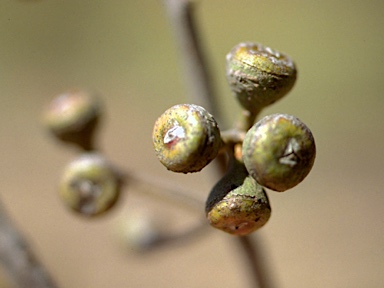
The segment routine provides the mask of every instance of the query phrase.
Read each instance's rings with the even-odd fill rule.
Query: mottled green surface
[[[282,114],[275,114],[266,116],[256,123],[246,134],[243,144],[243,157],[244,163],[251,176],[259,183],[264,186],[273,190],[281,192],[292,188],[304,180],[311,170],[315,160],[316,154],[316,150],[315,141],[309,128],[300,120],[292,115]]]
[[[232,166],[221,180],[214,186],[209,195],[206,205],[206,211],[208,220],[211,225],[216,228],[231,234],[240,236],[247,235],[255,231],[264,225],[270,219],[271,210],[267,196],[262,186],[257,183],[255,179],[249,176],[243,164],[237,160],[233,160]]]
[[[285,96],[292,88],[296,80],[296,76],[297,72],[294,64],[290,57],[280,52],[273,50],[258,43],[242,42],[233,48],[227,56],[227,78],[230,85],[231,89],[241,105],[246,109],[252,112],[257,112],[264,107],[270,105]]]
[[[200,171],[216,157],[221,146],[220,131],[216,122],[212,115],[201,106],[189,104],[179,104],[168,109],[156,120],[152,135],[153,143],[155,152],[159,160],[169,171],[186,173],[195,172]]]
[[[240,236],[247,235],[255,231],[264,225],[270,219],[271,210],[266,193],[260,185],[251,177],[249,176],[244,179],[244,183],[229,193],[210,210],[207,215],[209,221],[212,226],[231,234]]]

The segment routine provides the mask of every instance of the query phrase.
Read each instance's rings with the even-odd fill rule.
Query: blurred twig
[[[188,225],[186,228],[177,230],[159,234],[147,245],[139,248],[140,252],[145,252],[179,243],[184,243],[203,235],[203,233],[208,231],[209,226],[203,214],[204,200],[197,197],[195,192],[185,186],[178,185],[160,177],[156,177],[155,175],[148,175],[148,173],[142,173],[139,171],[127,171],[115,167],[121,179],[126,185],[135,186],[136,189],[132,189],[132,191],[138,190],[141,196],[142,194],[150,196],[151,200],[159,200],[183,209],[194,213],[200,216],[197,222],[191,226]]]
[[[136,171],[135,172],[131,171],[124,176],[124,181],[127,182],[127,185],[131,185],[142,186],[141,193],[149,194],[153,197],[159,198],[164,201],[170,202],[172,204],[176,204],[180,207],[181,205],[187,209],[195,212],[199,212],[203,211],[204,201],[195,196],[197,194],[192,191],[184,186],[179,186],[175,183],[171,183],[165,179],[158,177],[153,176],[155,175],[142,174]]]
[[[181,58],[183,71],[185,75],[187,90],[189,94],[189,98],[196,104],[203,106],[206,109],[218,120],[220,112],[217,105],[215,96],[209,73],[208,73],[204,54],[199,41],[196,27],[193,16],[195,4],[188,0],[164,0],[165,5],[176,37],[175,37],[179,50]]]
[[[3,266],[16,286],[20,288],[52,288],[57,287],[45,269],[35,256],[26,240],[17,229],[7,214],[1,203],[0,204],[0,260]]]
[[[256,237],[246,236],[238,237],[238,242],[241,249],[243,253],[243,257],[247,260],[248,266],[252,280],[251,283],[257,283],[257,287],[264,288],[270,288],[274,287],[272,279],[269,276],[269,274],[266,268],[266,263],[263,263],[263,252],[259,242]]]

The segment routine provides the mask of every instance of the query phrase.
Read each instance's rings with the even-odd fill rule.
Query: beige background
[[[54,95],[74,86],[95,88],[104,95],[108,113],[98,138],[104,153],[118,165],[185,184],[203,199],[215,181],[207,172],[188,176],[168,173],[157,161],[152,151],[150,136],[154,120],[169,106],[185,101],[185,92],[172,36],[161,1],[42,0],[38,1],[0,0],[0,195],[10,213],[32,242],[34,247],[60,285],[67,288],[145,287],[247,287],[247,278],[235,242],[230,236],[211,230],[195,242],[141,255],[119,245],[115,231],[128,212],[146,205],[150,200],[128,192],[113,212],[105,217],[89,221],[74,216],[62,206],[56,192],[56,185],[65,164],[76,155],[76,151],[59,145],[46,135],[40,125],[40,116],[43,107]],[[239,110],[225,82],[224,61],[226,53],[240,41],[258,41],[291,55],[299,68],[299,80],[289,96],[265,110],[263,114],[282,112],[297,115],[313,130],[317,143],[318,153],[314,168],[306,180],[294,189],[283,194],[269,193],[273,211],[271,221],[256,234],[265,250],[266,262],[278,287],[384,287],[384,197],[383,193],[384,129],[384,57],[384,6],[382,1],[233,1],[212,0],[200,1],[197,10],[198,22],[221,99],[222,108],[228,115],[224,127],[232,121]],[[182,217],[193,218],[185,212],[167,212],[168,206],[150,203],[155,215],[168,225],[183,225]],[[2,287],[10,287],[5,279]]]

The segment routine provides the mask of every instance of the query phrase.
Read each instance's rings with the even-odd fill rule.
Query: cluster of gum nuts
[[[227,172],[212,189],[208,196],[205,209],[209,223],[214,227],[235,235],[246,235],[263,226],[270,219],[271,209],[264,187],[281,192],[289,189],[300,183],[309,173],[314,163],[316,151],[314,139],[308,127],[295,116],[284,114],[275,114],[267,116],[256,122],[256,116],[265,107],[280,99],[290,91],[296,80],[296,67],[288,56],[256,43],[241,43],[233,48],[227,56],[227,76],[231,89],[242,107],[247,124],[238,125],[233,129],[221,132],[214,117],[201,106],[190,104],[176,105],[167,110],[159,117],[154,126],[152,138],[156,154],[161,163],[169,170],[181,173],[199,172],[221,153],[226,153],[229,159]],[[63,142],[75,144],[82,149],[83,153],[65,168],[59,187],[60,195],[66,205],[72,210],[86,216],[100,215],[109,210],[116,202],[120,193],[122,180],[118,173],[103,156],[95,152],[93,145],[94,135],[102,110],[98,96],[94,93],[82,90],[72,90],[58,96],[49,104],[44,114],[43,123],[54,136]]]
[[[221,132],[213,116],[201,106],[190,104],[175,105],[164,112],[156,121],[153,131],[153,144],[158,159],[169,171],[187,173],[200,171],[221,153],[225,153],[229,156],[227,172],[212,189],[206,202],[206,213],[209,223],[214,227],[235,235],[245,236],[263,226],[270,218],[271,210],[268,198],[264,188],[282,192],[292,188],[301,182],[309,173],[314,163],[316,152],[314,138],[309,128],[295,116],[284,114],[274,114],[265,117],[256,122],[256,116],[263,108],[275,102],[287,94],[295,83],[297,71],[293,62],[288,56],[257,43],[246,42],[235,46],[227,56],[227,78],[232,91],[242,108],[243,121],[233,129]]]

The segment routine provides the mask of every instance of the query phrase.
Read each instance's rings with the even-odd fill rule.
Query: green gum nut
[[[242,147],[243,161],[250,175],[261,185],[276,191],[282,192],[295,186],[301,182],[309,173],[315,161],[316,151],[315,142],[312,134],[309,128],[300,120],[294,116],[283,114],[275,114],[265,117],[256,123],[246,134]]]
[[[82,215],[90,217],[100,215],[109,210],[116,202],[120,193],[120,182],[118,176],[106,160],[98,154],[91,153],[87,153],[82,155],[70,163],[65,169],[59,185],[59,193],[65,205]]]
[[[257,43],[244,42],[246,43],[241,43],[234,47],[226,57],[227,79],[233,92],[244,109],[253,112],[257,112],[266,106],[270,105],[284,96],[291,90],[296,80],[297,72],[294,62],[286,55]]]
[[[271,214],[271,209],[268,198],[262,186],[257,183],[255,179],[249,176],[245,166],[241,163],[236,161],[235,165],[230,169],[227,173],[212,189],[206,203],[206,212],[207,218],[211,226],[231,234],[241,236],[247,235],[255,231],[265,225],[269,219]]]
[[[164,112],[157,120],[154,126],[152,138],[155,152],[160,162],[169,170],[182,173],[197,172],[204,168],[207,165],[216,157],[221,146],[221,140],[219,128],[213,116],[207,112],[204,108],[197,105],[189,104],[182,104],[173,106]]]
[[[87,150],[89,150],[91,145],[93,133],[99,121],[101,114],[101,104],[96,94],[85,90],[73,89],[59,95],[54,98],[49,104],[45,110],[43,116],[43,124],[47,127],[50,132],[60,140],[77,144]]]

